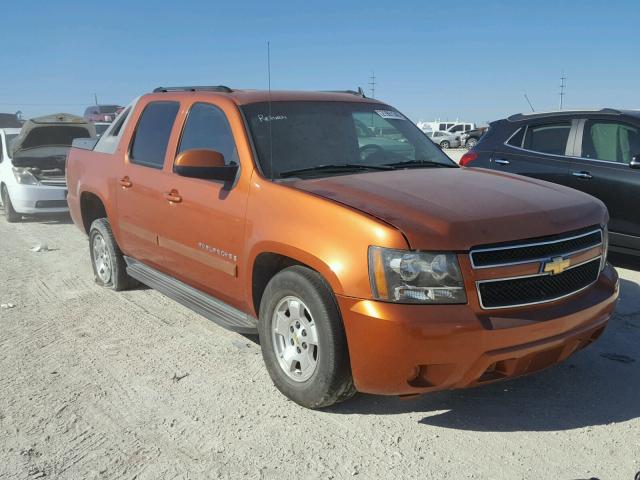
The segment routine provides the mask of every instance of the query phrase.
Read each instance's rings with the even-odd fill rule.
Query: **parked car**
[[[111,124],[110,122],[95,122],[94,125],[96,132],[96,137],[100,137],[107,130]]]
[[[113,121],[116,117],[124,108],[124,107],[117,105],[94,105],[86,108],[84,114],[84,118],[89,122],[104,122],[109,123]]]
[[[459,135],[463,132],[471,130],[476,128],[476,124],[471,122],[449,121],[435,121],[429,122],[421,121],[417,124],[424,132],[433,131],[446,131],[453,134],[455,136]]]
[[[0,129],[0,137],[2,141],[2,159],[0,163],[0,194],[6,219],[10,222],[20,221],[23,215],[34,215],[46,213],[60,213],[68,211],[66,196],[65,165],[66,155],[74,138],[95,137],[95,131],[93,126],[80,117],[64,113],[35,118],[26,122],[21,129]]]
[[[462,145],[469,149],[474,147],[482,136],[486,131],[488,127],[481,127],[469,131],[462,134],[460,138]]]
[[[18,116],[14,113],[0,113],[0,128],[21,128],[23,123]]]
[[[433,132],[426,132],[426,134],[434,143],[438,144],[442,148],[455,148],[460,147],[461,143],[460,140],[450,133],[441,131],[437,131]]]
[[[67,160],[68,200],[73,221],[89,238],[90,259],[98,285],[123,291],[136,280],[161,291],[204,316],[234,331],[259,334],[265,366],[279,391],[307,408],[321,408],[350,397],[357,391],[394,396],[479,385],[537,371],[563,360],[601,335],[615,307],[619,289],[616,271],[606,263],[606,208],[595,198],[564,187],[487,170],[459,168],[406,117],[383,102],[348,93],[243,91],[222,87],[159,88],[135,101],[94,145],[71,149]],[[356,125],[374,114],[386,125],[372,133],[394,131],[394,138],[413,147],[401,153],[385,142],[367,156]]]
[[[489,131],[471,151],[460,160],[462,165],[487,168],[524,175],[556,183],[580,190],[602,200],[610,212],[609,233],[612,250],[633,255],[640,255],[640,218],[632,202],[640,196],[640,111],[629,111],[610,109],[587,111],[565,111],[531,114],[520,114],[492,123]]]

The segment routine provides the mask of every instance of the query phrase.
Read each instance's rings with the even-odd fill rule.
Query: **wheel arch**
[[[342,284],[337,276],[328,264],[319,258],[307,252],[299,250],[290,246],[270,243],[254,251],[248,269],[248,286],[247,290],[250,294],[249,302],[258,317],[262,296],[269,281],[279,272],[293,265],[298,265],[306,267],[316,272],[326,281],[333,293],[341,294],[343,290]]]
[[[93,192],[87,191],[83,191],[80,195],[80,212],[83,226],[86,234],[89,234],[91,225],[97,218],[108,218],[108,215],[105,203],[101,197]]]

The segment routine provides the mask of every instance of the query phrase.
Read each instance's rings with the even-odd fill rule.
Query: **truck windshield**
[[[349,102],[293,101],[279,101],[270,103],[265,102],[246,105],[242,108],[249,126],[262,172],[269,178],[284,178],[295,172],[297,176],[324,176],[385,169],[380,167],[398,168],[443,167],[457,166],[409,120],[391,107],[381,104]]]

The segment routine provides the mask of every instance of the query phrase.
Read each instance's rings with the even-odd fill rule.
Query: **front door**
[[[162,262],[162,255],[158,247],[158,234],[166,216],[166,200],[164,196],[169,174],[163,171],[168,143],[180,105],[177,101],[149,102],[143,109],[124,160],[124,164],[121,175],[117,179],[117,192],[119,243],[125,254],[157,268]]]
[[[579,156],[573,159],[570,166],[572,187],[594,196],[603,201],[609,210],[610,218],[609,228],[612,233],[636,237],[640,240],[640,216],[634,205],[640,194],[640,171],[629,166],[632,156],[640,154],[640,127],[616,120],[600,119],[587,119],[581,121],[581,128],[577,140],[580,145]],[[640,241],[637,246],[629,248],[640,248]]]
[[[572,147],[572,121],[555,121],[544,123],[534,123],[522,127],[511,136],[506,142],[493,152],[490,161],[490,168],[501,171],[523,175],[564,185],[568,184],[568,176],[570,160],[567,156]]]
[[[248,185],[241,181],[242,170],[236,182],[232,185],[217,181],[183,177],[171,172],[167,189],[175,194],[175,201],[171,202],[163,221],[159,243],[165,257],[165,271],[184,282],[238,308],[245,308],[241,303],[244,298],[244,284],[238,279],[238,263],[243,252],[246,207],[248,198]],[[226,164],[239,163],[235,141],[226,116],[220,108],[208,103],[195,103],[190,107],[175,156],[190,149],[208,149],[223,154]]]

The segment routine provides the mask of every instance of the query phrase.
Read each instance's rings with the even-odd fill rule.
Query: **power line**
[[[8,103],[0,102],[0,105],[5,106],[33,106],[37,107],[42,106],[86,106],[88,103],[18,103],[12,102],[14,103]]]

